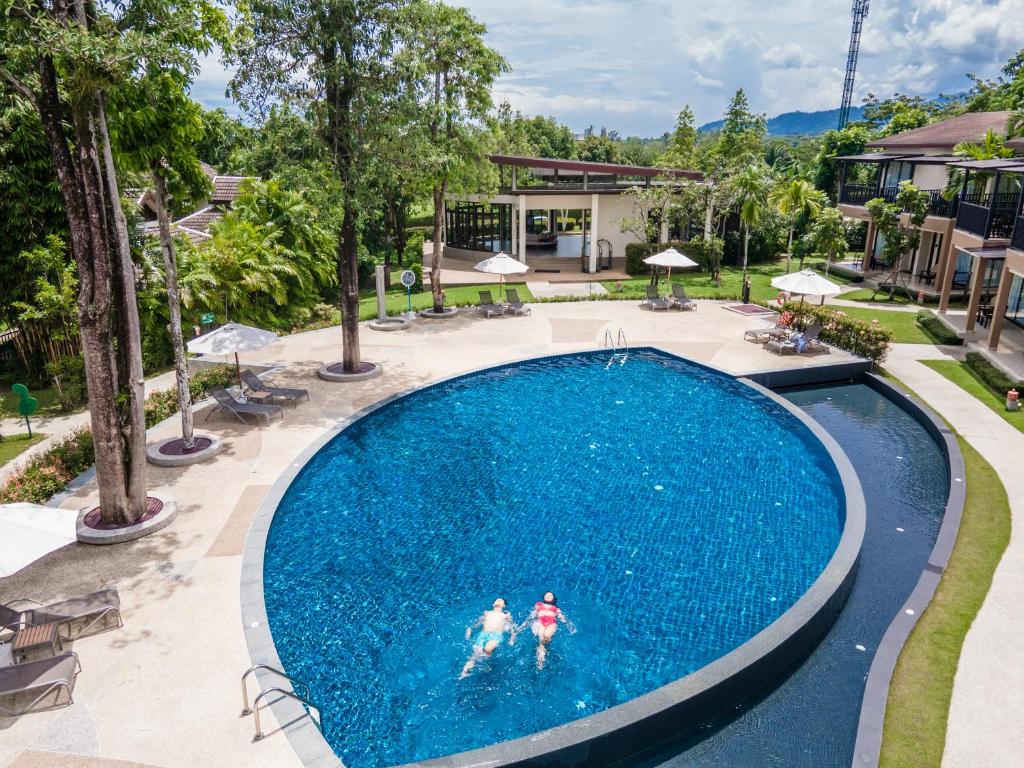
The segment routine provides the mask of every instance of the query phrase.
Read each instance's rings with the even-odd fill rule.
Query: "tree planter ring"
[[[194,434],[194,440],[195,446],[193,450],[185,450],[181,437],[170,438],[152,445],[147,446],[147,461],[155,466],[168,467],[180,467],[198,463],[218,454],[223,448],[223,441],[216,436],[203,434]]]
[[[121,543],[135,540],[159,531],[168,526],[175,519],[178,510],[176,501],[166,495],[150,492],[147,496],[147,504],[146,511],[137,523],[116,527],[106,527],[99,520],[99,506],[90,505],[80,510],[76,524],[77,540],[82,543],[103,545]]]
[[[325,381],[336,382],[358,382],[373,378],[382,374],[383,370],[381,364],[363,361],[359,371],[353,372],[345,372],[341,362],[327,364],[318,370],[318,376]]]
[[[373,320],[368,323],[368,327],[373,330],[380,331],[398,331],[408,329],[411,325],[411,321],[405,317],[388,317],[388,318]]]
[[[455,317],[459,311],[458,307],[444,307],[441,312],[436,312],[431,308],[421,310],[418,314],[419,318],[434,320],[446,320]]]

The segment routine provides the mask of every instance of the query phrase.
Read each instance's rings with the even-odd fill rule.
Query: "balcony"
[[[1017,216],[1011,238],[1010,245],[1011,248],[1024,252],[1024,216]]]
[[[1020,194],[1015,192],[993,194],[973,195],[964,198],[960,203],[957,218],[956,228],[976,235],[984,239],[1005,239],[1010,237],[1014,230],[1020,203]]]
[[[861,206],[865,206],[868,201],[879,197],[891,203],[895,202],[900,190],[899,186],[887,186],[880,189],[873,185],[843,185],[840,191],[839,203]],[[952,218],[955,214],[958,201],[945,199],[942,194],[942,190],[922,190],[929,194],[931,198],[929,204],[928,215],[948,218]]]

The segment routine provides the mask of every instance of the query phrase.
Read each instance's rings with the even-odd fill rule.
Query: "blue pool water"
[[[710,766],[756,768],[848,768],[853,762],[853,749],[867,674],[881,637],[917,583],[939,532],[949,489],[948,472],[942,450],[922,425],[894,402],[863,383],[790,390],[782,394],[805,410],[838,441],[859,475],[867,507],[866,530],[857,577],[845,607],[830,632],[802,665],[765,696],[733,711],[727,722],[706,728],[698,739],[675,747],[643,764],[643,768],[706,768]]]
[[[800,422],[779,405],[727,377],[659,353],[638,351],[623,365],[606,368],[607,355],[572,355],[494,369],[447,382],[393,402],[344,430],[309,462],[281,501],[267,540],[264,595],[271,630],[285,670],[309,684],[322,709],[328,741],[350,768],[370,768],[445,755],[517,737],[606,709],[688,674],[747,641],[791,606],[823,570],[840,539],[844,505],[843,490],[827,452]],[[557,633],[545,669],[536,670],[529,632],[460,681],[459,672],[470,651],[463,630],[500,594],[519,621],[549,588],[580,631]]]

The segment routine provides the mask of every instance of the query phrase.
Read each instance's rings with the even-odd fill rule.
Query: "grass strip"
[[[22,433],[11,435],[4,435],[0,441],[0,466],[2,466],[16,457],[33,445],[45,439],[46,435],[34,432],[30,439],[27,433]]]
[[[996,395],[974,371],[964,363],[954,360],[921,360],[922,364],[932,369],[958,386],[987,406],[1009,424],[1024,434],[1024,410],[1012,411],[1005,410],[1005,395]]]
[[[951,558],[933,599],[913,630],[898,660],[890,687],[885,719],[880,764],[881,768],[940,768],[944,749],[947,723],[954,679],[964,639],[990,587],[994,572],[1009,541],[1011,518],[1006,492],[997,473],[964,439],[957,437],[966,467],[966,500],[961,525]]]
[[[834,307],[847,315],[856,319],[868,321],[877,320],[879,325],[889,330],[893,334],[892,343],[921,344],[935,345],[933,339],[926,334],[917,322],[916,312],[894,311],[879,309],[842,306]]]

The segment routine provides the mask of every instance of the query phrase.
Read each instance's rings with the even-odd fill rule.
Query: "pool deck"
[[[149,468],[149,489],[171,495],[179,502],[179,514],[173,525],[141,541],[107,548],[74,544],[49,555],[0,583],[0,600],[24,596],[47,600],[115,584],[120,591],[125,627],[68,644],[79,654],[83,669],[76,682],[74,706],[0,721],[0,765],[15,768],[137,768],[143,766],[299,766],[299,761],[267,709],[263,726],[271,736],[254,745],[252,717],[240,718],[239,676],[252,663],[242,634],[239,587],[242,549],[252,516],[273,483],[308,445],[349,415],[389,395],[479,367],[525,358],[601,347],[606,329],[624,331],[631,347],[650,345],[738,374],[852,360],[846,353],[781,357],[742,340],[743,330],[764,326],[766,321],[730,312],[715,302],[701,302],[698,312],[649,312],[631,301],[536,304],[530,317],[485,319],[470,313],[451,321],[418,321],[405,332],[361,332],[363,358],[384,364],[384,376],[358,383],[332,385],[315,377],[318,366],[341,357],[340,331],[332,328],[290,336],[252,356],[254,360],[274,361],[283,367],[271,377],[276,384],[309,388],[311,402],[286,408],[285,417],[262,429],[219,417],[204,422],[209,405],[197,413],[197,428],[224,438],[225,452],[207,462],[180,469]],[[96,498],[91,481],[61,505],[75,510]],[[179,423],[174,419],[150,431],[150,443],[175,435]]]
[[[351,385],[319,381],[316,368],[341,357],[340,331],[334,328],[290,336],[251,357],[281,365],[269,378],[276,384],[309,388],[312,397],[263,430],[218,417],[204,423],[208,405],[197,413],[197,428],[224,438],[226,450],[207,463],[179,469],[149,468],[149,489],[174,496],[181,512],[171,527],[135,543],[104,548],[76,544],[61,549],[0,582],[0,602],[23,596],[49,600],[114,584],[120,590],[125,627],[71,643],[83,662],[72,707],[0,721],[0,765],[16,768],[144,768],[148,766],[241,766],[289,768],[300,763],[267,708],[263,726],[269,737],[254,745],[252,717],[240,718],[239,676],[252,663],[243,637],[239,587],[243,546],[252,516],[274,482],[312,442],[353,413],[389,395],[476,368],[536,356],[599,348],[606,332],[623,329],[631,347],[651,345],[736,374],[850,361],[846,353],[783,358],[742,340],[743,330],[765,326],[765,321],[730,312],[717,303],[701,301],[697,312],[649,312],[633,302],[596,301],[534,305],[531,317],[484,320],[471,313],[449,321],[417,321],[408,332],[362,332],[363,358],[384,364],[384,376]],[[967,638],[953,696],[945,766],[1000,766],[1012,764],[1024,749],[1024,655],[1015,639],[1024,635],[1024,619],[1017,609],[1024,579],[1024,479],[1018,456],[1024,455],[1024,438],[981,404],[915,360],[952,353],[930,346],[898,345],[887,366],[951,423],[997,468],[1007,487],[1015,520],[1013,535],[989,596]],[[75,510],[96,497],[91,481],[61,505]],[[177,434],[174,418],[150,431],[150,443]]]

